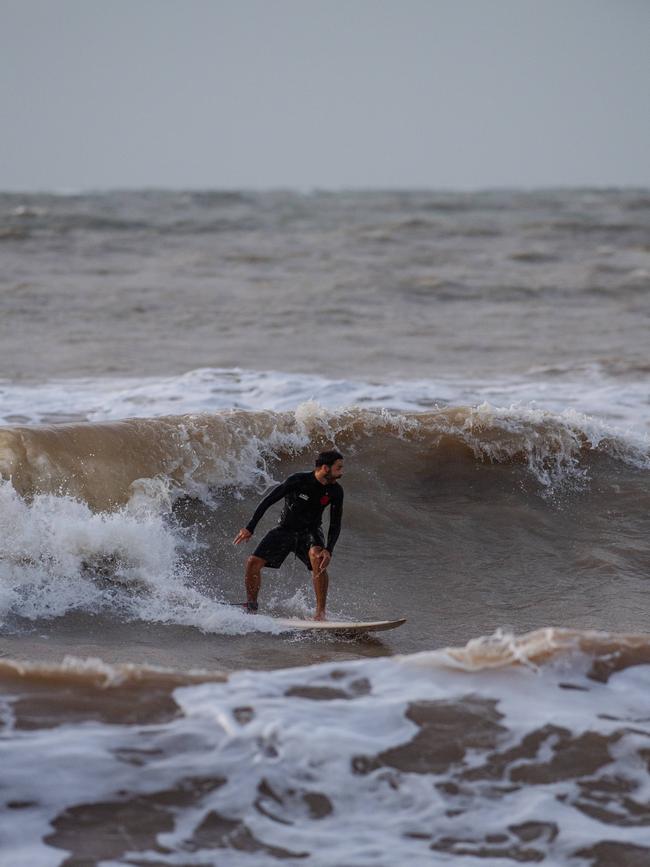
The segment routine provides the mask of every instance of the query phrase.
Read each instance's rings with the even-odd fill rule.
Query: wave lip
[[[209,496],[209,487],[259,487],[272,481],[266,463],[283,455],[294,455],[332,443],[356,450],[373,438],[386,437],[390,448],[407,442],[425,444],[433,452],[462,449],[479,461],[503,464],[522,463],[544,488],[550,489],[569,480],[576,482],[587,473],[583,461],[598,453],[641,470],[650,469],[650,448],[645,437],[627,434],[570,410],[560,415],[543,410],[516,407],[498,408],[485,403],[477,407],[447,407],[423,413],[394,413],[353,408],[330,412],[314,402],[306,402],[293,413],[229,411],[197,415],[136,419],[100,424],[65,424],[53,426],[17,426],[0,429],[0,476],[10,480],[20,494],[65,493],[89,503],[95,508],[110,508],[128,501],[140,479],[163,479],[187,495]]]
[[[476,671],[505,668],[512,666],[525,666],[533,668],[552,663],[571,654],[580,654],[594,661],[588,675],[599,679],[630,666],[650,663],[650,634],[616,634],[595,630],[582,630],[566,628],[548,627],[518,636],[499,629],[493,635],[470,640],[465,647],[447,648],[443,651],[451,665],[465,671]]]
[[[0,659],[0,680],[31,685],[37,683],[54,685],[99,687],[105,689],[137,685],[144,689],[163,686],[170,690],[182,685],[193,683],[216,681],[227,679],[225,673],[203,670],[180,671],[172,668],[139,663],[107,663],[99,658],[82,658],[66,655],[61,662],[24,661],[12,659]]]

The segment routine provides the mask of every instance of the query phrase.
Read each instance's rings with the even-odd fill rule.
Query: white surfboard
[[[315,632],[353,635],[362,633],[388,630],[396,628],[406,623],[406,618],[390,620],[358,622],[350,621],[320,621],[289,618],[273,618],[274,621],[287,631]]]

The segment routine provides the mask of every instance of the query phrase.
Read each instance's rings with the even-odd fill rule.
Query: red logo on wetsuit
[[[320,498],[320,504],[324,506],[328,504],[330,500],[329,499],[329,495],[326,494]]]

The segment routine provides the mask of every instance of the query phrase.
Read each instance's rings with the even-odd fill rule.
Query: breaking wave
[[[353,408],[333,412],[310,400],[291,412],[235,411],[126,420],[109,423],[60,424],[55,426],[6,427],[0,430],[0,473],[23,497],[41,493],[66,494],[80,499],[97,509],[108,509],[127,502],[142,479],[164,479],[176,493],[210,499],[210,489],[228,487],[261,489],[272,481],[269,464],[274,460],[312,452],[332,444],[348,450],[359,461],[365,461],[364,449],[381,444],[385,460],[395,459],[410,448],[426,449],[433,459],[456,458],[507,465],[523,465],[543,492],[587,477],[593,459],[602,456],[642,470],[650,469],[650,449],[643,437],[626,436],[600,422],[569,410],[560,414],[541,409],[499,408],[484,404],[477,407],[450,407],[422,413],[401,413]]]

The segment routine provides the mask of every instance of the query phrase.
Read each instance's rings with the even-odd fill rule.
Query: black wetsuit
[[[343,500],[343,490],[337,482],[322,484],[311,471],[292,475],[270,492],[260,503],[246,528],[253,533],[259,521],[269,507],[283,498],[285,502],[277,527],[266,534],[253,553],[266,561],[265,565],[271,568],[279,568],[288,554],[294,551],[311,572],[311,565],[308,553],[311,546],[322,546],[332,553],[340,532]],[[330,520],[326,545],[323,536],[322,521],[323,511],[330,506]]]

